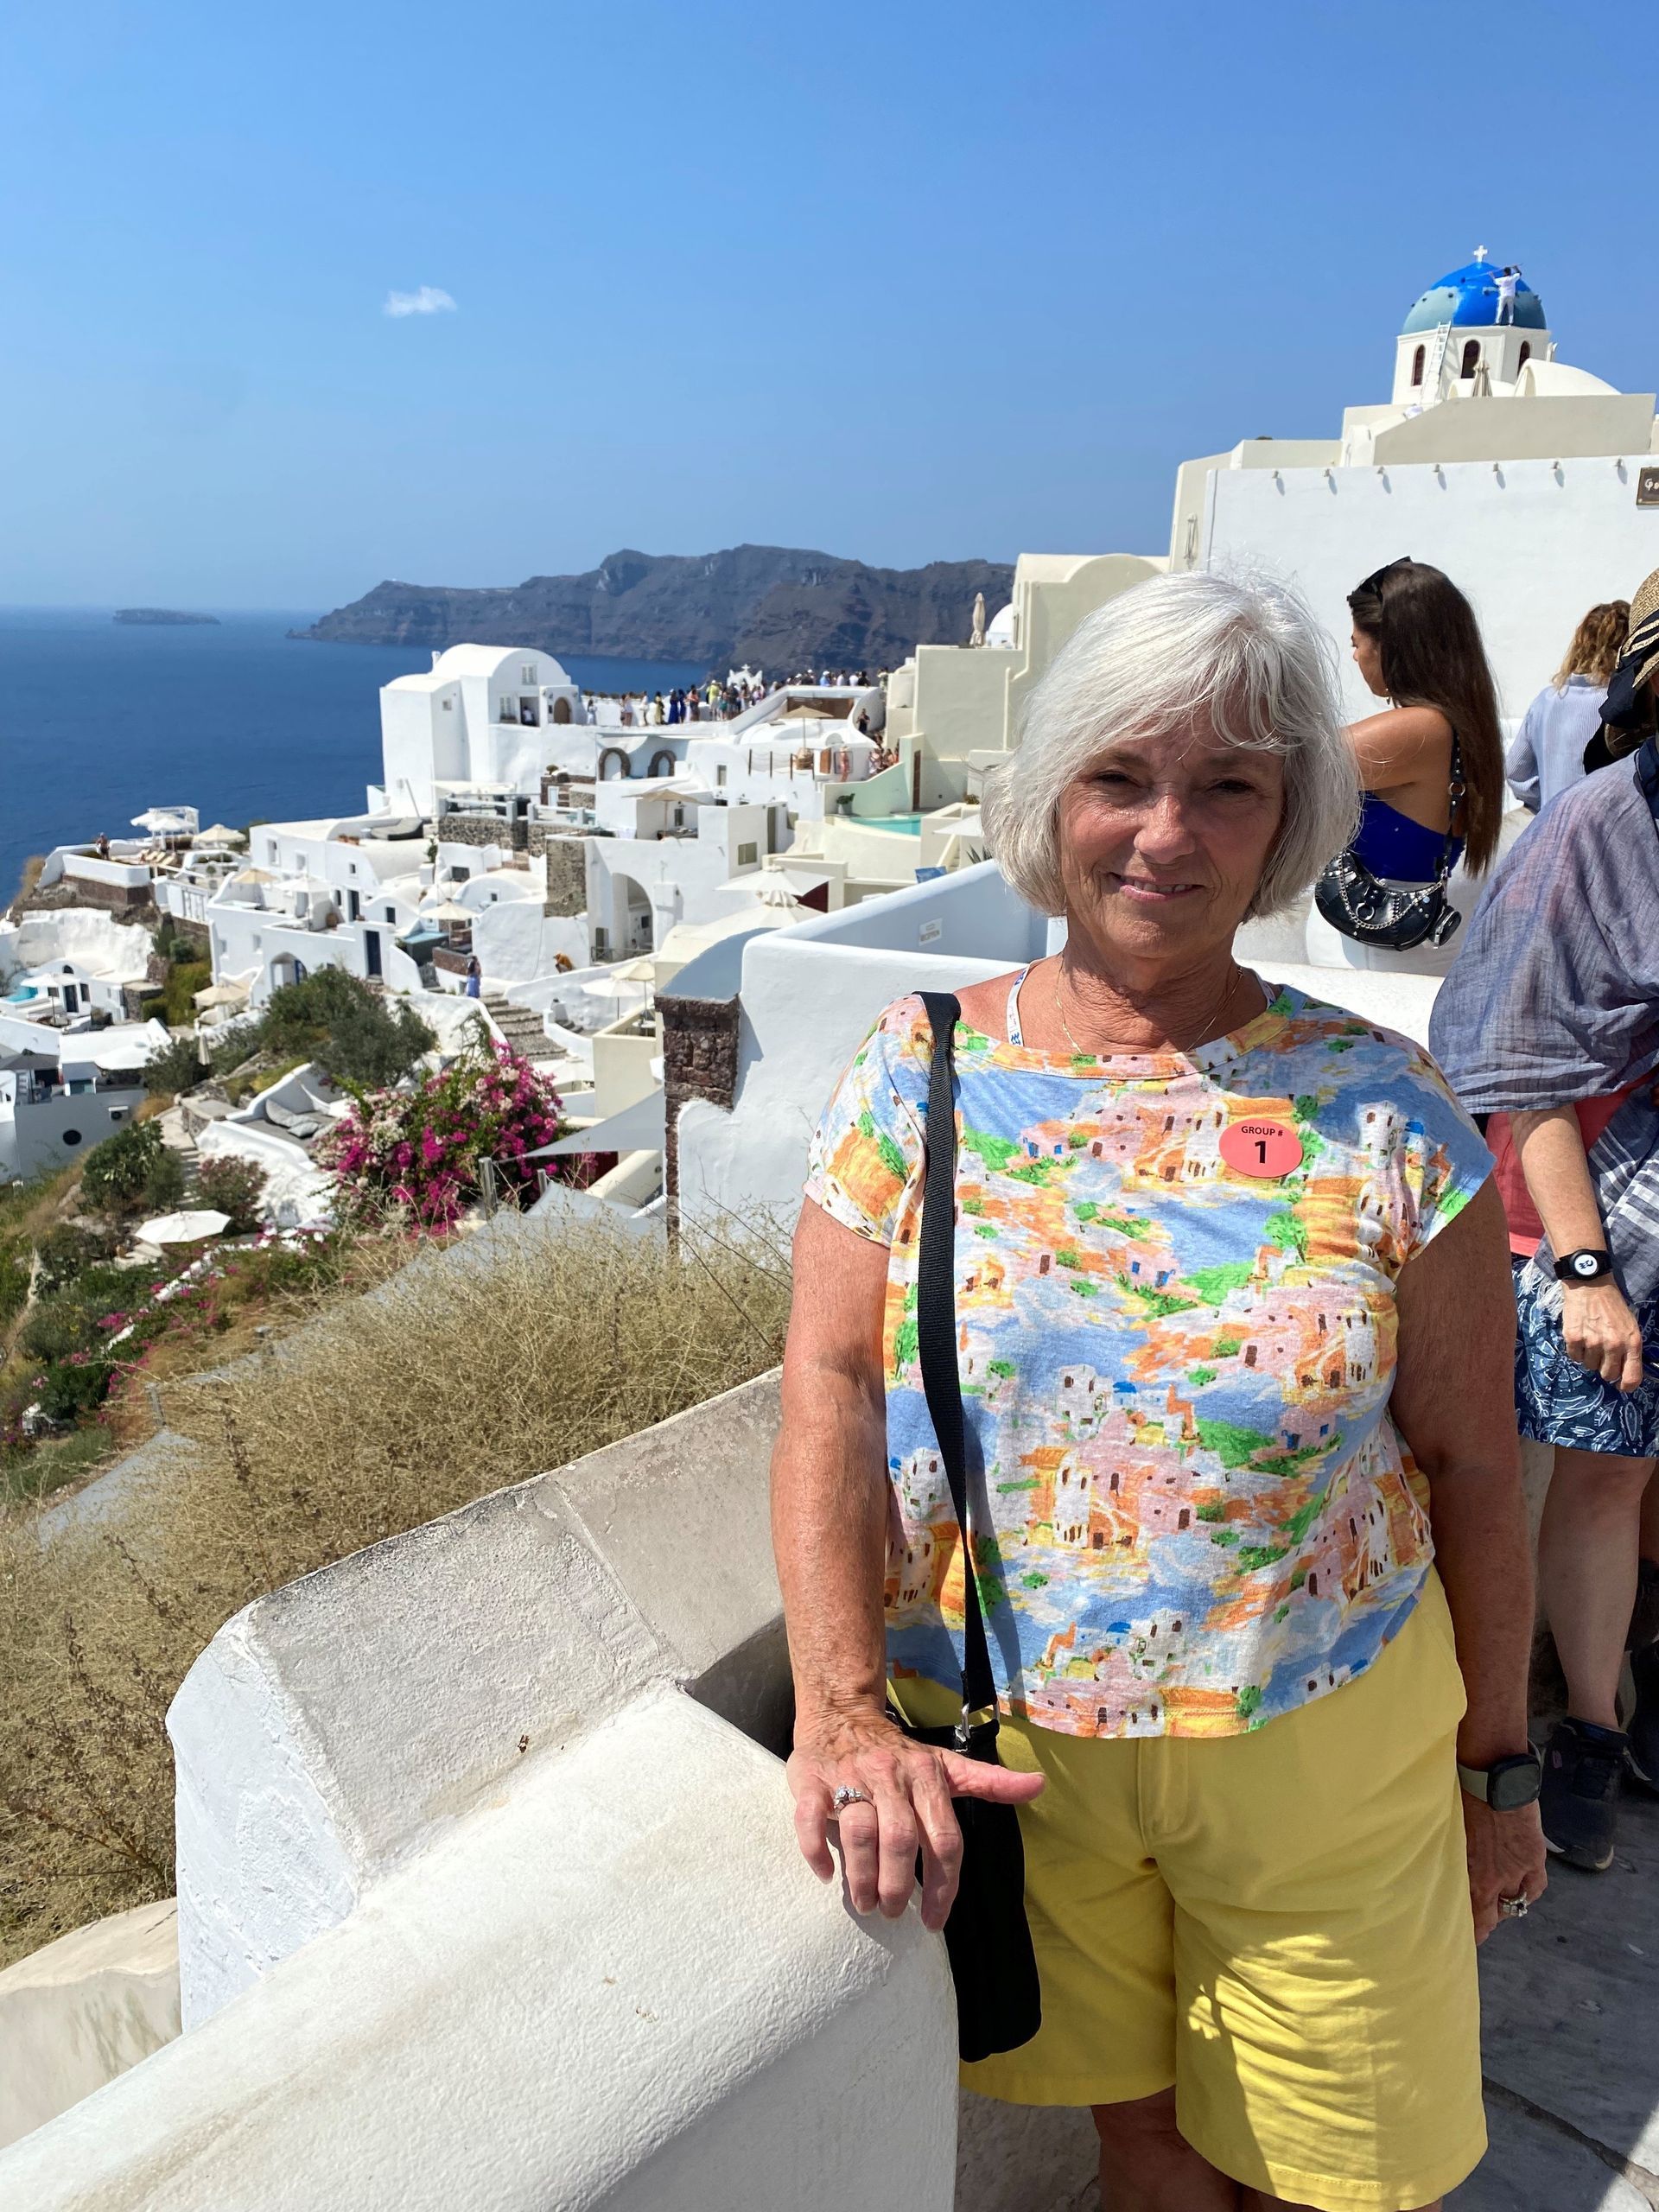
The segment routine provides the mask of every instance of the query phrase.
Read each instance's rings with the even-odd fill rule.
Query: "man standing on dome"
[[[1521,272],[1517,265],[1507,265],[1497,275],[1497,308],[1496,320],[1498,324],[1514,324],[1516,318],[1516,299]]]

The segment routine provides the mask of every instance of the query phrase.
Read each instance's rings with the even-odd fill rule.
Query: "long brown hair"
[[[1376,643],[1386,690],[1395,705],[1429,706],[1446,715],[1459,742],[1464,783],[1465,863],[1471,874],[1483,874],[1496,855],[1505,800],[1503,751],[1494,686],[1473,610],[1461,591],[1438,569],[1405,557],[1376,572],[1349,594],[1347,602],[1357,626]]]
[[[1582,674],[1604,685],[1609,682],[1624,645],[1630,620],[1629,601],[1599,603],[1589,610],[1578,625],[1561,664],[1552,681],[1556,690],[1563,690],[1572,676]]]

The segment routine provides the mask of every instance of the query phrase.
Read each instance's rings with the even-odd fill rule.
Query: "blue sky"
[[[1421,17],[1324,4],[1142,6],[717,0],[459,7],[376,0],[227,8],[198,0],[82,0],[10,10],[0,35],[0,602],[303,607],[345,601],[384,577],[469,585],[588,566],[617,546],[688,553],[745,540],[812,546],[889,563],[1048,550],[1165,550],[1176,463],[1255,434],[1329,435],[1343,404],[1385,396],[1398,322],[1419,291],[1480,243],[1524,264],[1567,357],[1630,389],[1654,388],[1656,298],[1645,237],[1653,175],[1643,76],[1649,11],[1614,0],[1590,10],[1480,0]],[[454,308],[388,315],[389,294],[446,293]]]

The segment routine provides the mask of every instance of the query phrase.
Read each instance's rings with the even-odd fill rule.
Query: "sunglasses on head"
[[[1395,569],[1412,564],[1412,556],[1407,556],[1399,557],[1375,571],[1363,581],[1357,588],[1357,591],[1362,593],[1376,593],[1383,579]]]

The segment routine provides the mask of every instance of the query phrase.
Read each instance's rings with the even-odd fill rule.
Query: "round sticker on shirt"
[[[1305,1148],[1294,1129],[1278,1121],[1243,1120],[1230,1123],[1222,1133],[1218,1147],[1223,1162],[1236,1172],[1254,1179],[1279,1179],[1293,1173],[1302,1162]]]

